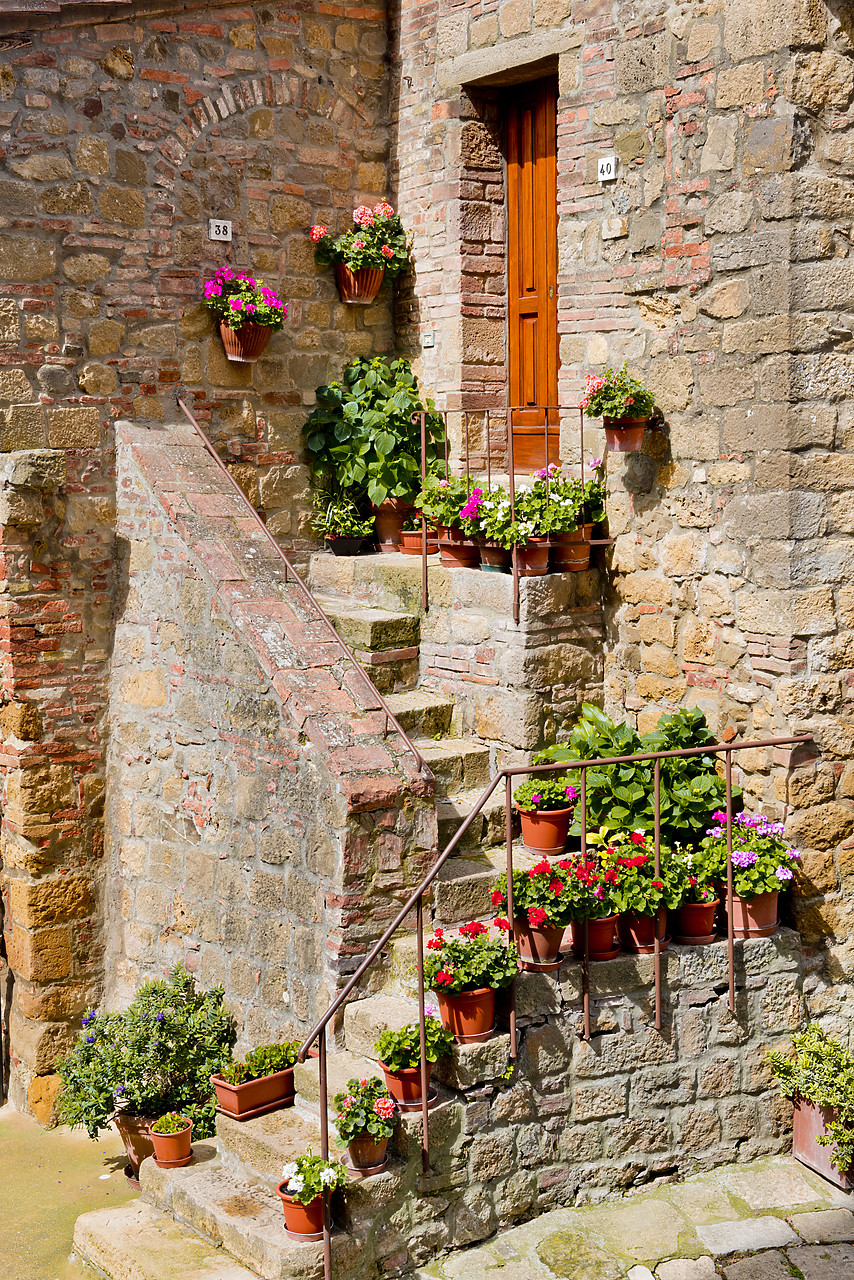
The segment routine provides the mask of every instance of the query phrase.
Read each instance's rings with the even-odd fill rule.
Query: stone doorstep
[[[491,776],[489,747],[475,740],[460,738],[446,738],[437,742],[429,738],[417,738],[414,743],[437,778],[437,791],[447,796],[461,791],[486,788]]]
[[[436,692],[419,689],[415,689],[389,695],[387,699],[388,704],[403,728],[411,735],[415,734],[422,738],[433,738],[437,735],[447,735],[450,731],[455,705],[453,699]]]
[[[415,615],[349,602],[343,602],[334,598],[318,595],[317,600],[346,642],[358,650],[374,652],[405,649],[418,646],[420,630],[419,621]]]
[[[265,1185],[274,1188],[280,1180],[283,1165],[305,1151],[310,1146],[319,1149],[320,1137],[318,1119],[293,1107],[283,1109],[245,1121],[239,1121],[217,1114],[217,1148],[223,1160],[232,1167],[243,1169]]]
[[[137,1200],[126,1206],[86,1213],[77,1218],[74,1229],[73,1245],[74,1255],[113,1280],[165,1280],[174,1276],[184,1280],[257,1280],[257,1275],[185,1226],[148,1204]]]

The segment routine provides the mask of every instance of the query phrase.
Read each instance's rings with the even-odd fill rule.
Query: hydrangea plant
[[[235,272],[231,267],[223,266],[204,284],[204,302],[211,313],[233,330],[239,330],[244,323],[253,323],[274,329],[281,328],[287,315],[287,305],[259,279],[246,272]]]
[[[283,1167],[282,1178],[285,1193],[298,1203],[308,1205],[313,1201],[325,1190],[332,1191],[346,1184],[347,1178],[346,1170],[341,1162],[328,1160],[319,1155],[314,1155],[310,1146],[306,1153],[300,1155]]]
[[[312,225],[309,235],[315,246],[315,261],[321,265],[342,263],[353,271],[361,269],[384,269],[389,278],[394,278],[408,266],[412,237],[404,230],[400,217],[387,202],[381,201],[372,208],[360,204],[353,212],[353,227],[333,239],[327,227],[321,224]]]
[[[363,1134],[367,1134],[376,1142],[389,1138],[395,1129],[396,1107],[380,1077],[361,1078],[348,1079],[346,1091],[335,1095],[336,1122],[341,1143],[345,1146]]]
[[[784,840],[784,824],[774,821],[762,814],[749,814],[742,812],[734,817],[732,828],[733,889],[741,897],[750,899],[760,894],[782,890],[789,887],[801,858],[800,852]],[[719,809],[712,814],[715,825],[709,828],[701,847],[709,877],[722,882],[727,880],[726,813]]]
[[[427,943],[429,954],[425,959],[424,971],[426,984],[435,991],[454,996],[464,992],[487,988],[498,990],[510,984],[518,974],[516,949],[508,948],[500,937],[490,937],[488,928],[480,922],[473,921],[460,927],[457,936],[447,936],[442,928],[437,928]]]

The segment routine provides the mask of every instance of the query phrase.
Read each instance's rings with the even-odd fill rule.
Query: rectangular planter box
[[[793,1154],[796,1159],[822,1176],[834,1185],[846,1191],[854,1191],[854,1172],[841,1173],[831,1162],[830,1155],[834,1148],[820,1145],[815,1141],[816,1137],[826,1133],[826,1122],[833,1119],[834,1108],[821,1106],[814,1103],[800,1101],[795,1103],[793,1123]]]
[[[281,1108],[293,1105],[295,1096],[294,1072],[293,1067],[237,1085],[230,1084],[217,1075],[210,1077],[216,1093],[219,1110],[236,1119],[248,1118]]]

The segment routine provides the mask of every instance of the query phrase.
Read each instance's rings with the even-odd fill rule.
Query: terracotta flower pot
[[[817,1144],[816,1137],[826,1135],[828,1124],[837,1118],[837,1108],[798,1099],[795,1103],[793,1121],[793,1155],[795,1159],[812,1169],[834,1185],[846,1191],[854,1191],[854,1168],[843,1173],[833,1165],[830,1158],[834,1148]]]
[[[373,549],[367,539],[360,537],[327,537],[324,544],[337,556],[354,556],[364,554],[367,549],[370,553]]]
[[[400,543],[398,550],[404,554],[413,555],[422,555],[422,530],[402,530],[400,536]],[[427,554],[434,554],[439,551],[438,541],[435,531],[428,528],[427,533]]]
[[[151,1136],[154,1147],[154,1158],[159,1167],[164,1168],[182,1167],[190,1163],[192,1159],[191,1137],[192,1133],[192,1122],[188,1122],[184,1129],[172,1134],[165,1134],[152,1131]]]
[[[294,1072],[293,1067],[237,1085],[230,1084],[217,1075],[210,1077],[217,1099],[218,1109],[233,1119],[243,1120],[278,1109],[293,1106],[295,1097]]]
[[[511,549],[501,547],[495,543],[487,542],[480,542],[480,550],[481,570],[491,572],[509,572],[511,568],[512,554]]]
[[[569,824],[573,811],[572,806],[564,809],[532,811],[516,810],[519,814],[524,845],[531,852],[548,856],[558,856],[563,853],[566,845]]]
[[[592,918],[587,921],[589,940],[589,957],[591,961],[597,961],[611,959],[619,953],[619,944],[615,936],[618,917],[616,915],[600,918]],[[584,921],[573,921],[571,925],[572,949],[577,958],[584,958]]]
[[[589,540],[592,536],[593,524],[585,524],[581,528],[552,536],[550,554],[550,568],[556,572],[580,572],[588,569],[590,565],[591,549]]]
[[[515,473],[527,473],[544,467],[549,463],[559,463],[559,425],[550,425],[548,429],[548,458],[546,458],[546,433],[544,425],[536,426],[526,426],[514,425],[512,429]]]
[[[479,1043],[491,1038],[494,1030],[495,1014],[495,991],[490,988],[480,988],[452,996],[442,992],[436,992],[440,1016],[443,1026],[453,1034],[459,1043]]]
[[[636,953],[645,954],[654,952],[656,916],[633,911],[620,913],[618,921],[618,931],[621,943],[625,950]],[[667,921],[667,907],[661,906],[657,914],[661,939],[661,949],[665,948],[670,940],[665,937]]]
[[[477,568],[480,563],[480,547],[472,540],[467,538],[460,529],[453,527],[439,526],[437,531],[438,535],[438,542],[441,564],[446,567],[460,567]]]
[[[403,527],[412,512],[412,504],[404,499],[388,498],[378,507],[373,507],[377,537],[380,551],[389,554],[399,552]]]
[[[128,1159],[128,1164],[125,1169],[125,1175],[132,1184],[138,1186],[139,1168],[143,1160],[154,1155],[154,1146],[150,1130],[151,1125],[157,1117],[144,1117],[119,1111],[115,1117],[115,1123],[124,1144]]]
[[[387,1089],[391,1096],[397,1103],[406,1106],[418,1105],[421,1101],[421,1079],[420,1066],[409,1069],[404,1069],[394,1072],[390,1071],[380,1059],[379,1065],[383,1072]],[[429,1088],[432,1064],[427,1062],[427,1083]]]
[[[387,1150],[389,1139],[374,1140],[369,1133],[365,1132],[354,1138],[349,1144],[347,1149],[351,1166],[357,1170],[365,1172],[377,1172],[383,1168],[387,1161]]]
[[[715,927],[715,916],[719,903],[719,898],[707,903],[685,903],[679,907],[677,915],[677,931],[676,941],[683,945],[704,945],[713,942],[716,936]]]
[[[734,892],[732,905],[733,915],[733,931],[735,939],[745,939],[770,936],[778,929],[778,891],[772,891],[767,893],[759,894],[750,899],[744,898]],[[729,904],[725,901],[725,907],[729,910]]]
[[[233,330],[220,319],[219,330],[227,358],[230,362],[250,363],[258,360],[266,348],[274,330],[269,326],[246,322],[237,330]]]
[[[548,572],[550,544],[549,539],[531,539],[526,546],[517,548],[517,559],[519,576],[542,576]]]
[[[603,420],[607,445],[612,452],[635,452],[641,449],[643,443],[644,431],[649,418],[621,418]]]
[[[514,929],[518,944],[523,969],[535,970],[557,966],[560,962],[560,950],[565,930],[563,926],[549,925],[531,926],[525,917],[516,917],[514,921]]]
[[[348,304],[369,305],[377,296],[383,283],[385,268],[363,268],[353,271],[343,263],[337,263],[334,268],[341,301]]]
[[[282,1202],[284,1212],[285,1228],[289,1235],[307,1240],[316,1240],[321,1238],[323,1233],[323,1195],[318,1195],[309,1204],[304,1205],[297,1201],[285,1191],[286,1182],[281,1182],[277,1188],[277,1192]]]

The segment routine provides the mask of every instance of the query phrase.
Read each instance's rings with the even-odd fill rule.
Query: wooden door
[[[513,415],[514,427],[545,426],[546,416],[537,406],[557,406],[558,343],[557,308],[556,81],[549,79],[513,87],[505,96],[507,167],[508,255],[507,267],[508,309],[509,405],[524,410]],[[523,471],[529,465],[543,466],[545,462],[545,433],[530,440],[541,460],[532,461],[520,452],[515,468]],[[514,450],[524,451],[524,437],[532,433],[514,431]],[[549,460],[557,459],[557,429],[552,443],[550,433]],[[558,416],[554,409],[548,415],[549,422],[557,424]]]

